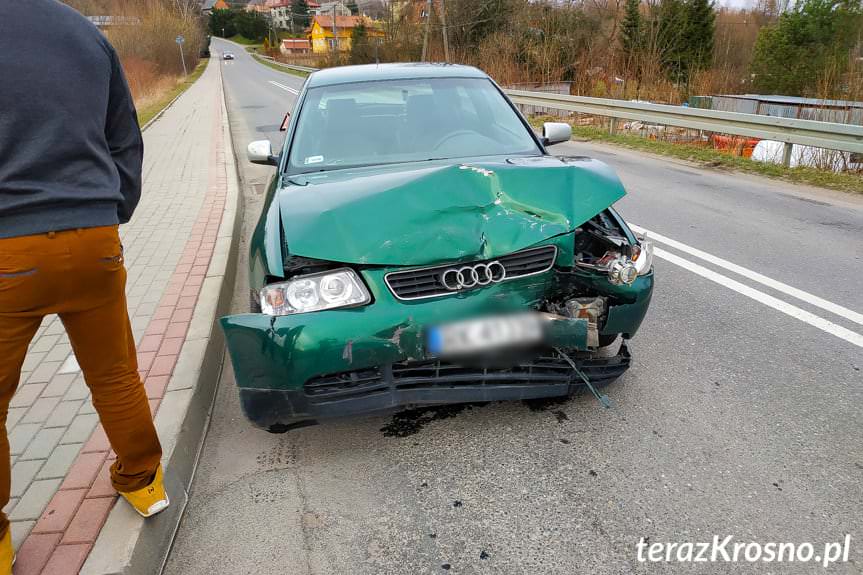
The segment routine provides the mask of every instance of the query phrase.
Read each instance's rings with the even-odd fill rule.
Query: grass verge
[[[145,125],[164,109],[180,95],[188,89],[203,73],[207,66],[209,59],[204,58],[200,60],[193,72],[178,82],[173,89],[167,91],[163,94],[156,98],[152,99],[146,104],[138,109],[139,122],[141,126]]]
[[[251,52],[252,57],[261,64],[278,71],[289,74],[305,78],[310,74],[303,71],[291,69],[268,60],[253,52]]]
[[[239,34],[230,37],[226,39],[239,44],[243,45],[252,46],[257,45],[257,46],[261,45],[261,42],[255,40],[251,40]]]
[[[700,164],[705,167],[733,170],[804,184],[848,192],[863,194],[863,176],[850,173],[836,173],[809,167],[787,168],[781,165],[756,161],[710,149],[697,146],[652,140],[629,134],[609,134],[606,129],[590,126],[573,126],[573,134],[574,138],[607,143],[632,149],[676,158]],[[541,127],[542,121],[561,121],[557,119],[539,117],[530,120],[537,127]]]

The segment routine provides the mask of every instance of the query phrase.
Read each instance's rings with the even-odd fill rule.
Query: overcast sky
[[[732,7],[737,8],[749,8],[753,7],[755,3],[754,0],[717,0],[717,4],[724,6]]]

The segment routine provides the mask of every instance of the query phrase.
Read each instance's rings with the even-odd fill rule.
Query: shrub
[[[124,62],[130,58],[139,58],[147,61],[154,65],[159,74],[176,76],[182,74],[183,69],[178,45],[175,40],[180,35],[184,36],[183,51],[188,70],[193,68],[197,62],[205,37],[200,21],[197,17],[185,16],[177,11],[174,3],[166,0],[136,0],[132,2],[115,2],[115,13],[139,19],[140,25],[110,27],[106,31],[106,35]]]

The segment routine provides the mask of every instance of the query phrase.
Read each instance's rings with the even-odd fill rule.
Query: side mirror
[[[543,124],[543,132],[542,143],[546,146],[569,141],[572,135],[572,129],[571,124],[554,122],[547,122]]]
[[[262,165],[277,166],[278,164],[278,159],[273,154],[272,145],[269,140],[262,140],[258,141],[255,141],[249,144],[247,150],[247,157],[249,161],[254,164]]]

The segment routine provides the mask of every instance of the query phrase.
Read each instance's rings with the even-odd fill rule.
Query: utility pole
[[[333,14],[333,26],[332,24],[334,40],[333,45],[334,52],[338,53],[339,47],[339,40],[337,30],[337,24],[336,22],[337,14],[336,10],[337,4],[334,3],[332,8]]]
[[[441,18],[444,50],[445,58],[445,62],[449,63],[450,59],[448,37],[448,32],[446,20],[446,15],[445,0],[440,0],[441,5],[440,20]]]
[[[427,58],[428,50],[428,46],[431,23],[432,0],[427,0],[426,15],[426,24],[424,36],[423,47],[421,61],[425,62]]]

